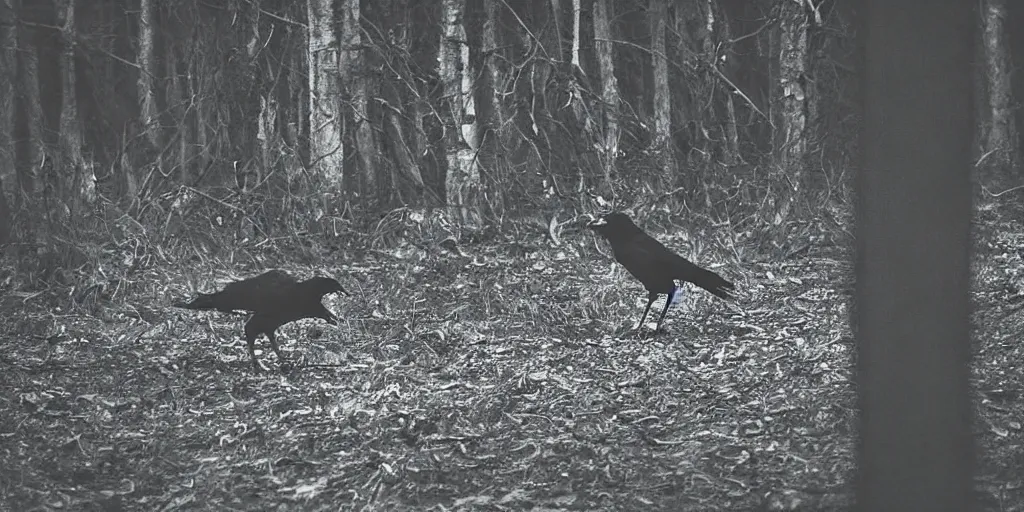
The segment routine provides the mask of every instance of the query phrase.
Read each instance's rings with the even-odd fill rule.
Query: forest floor
[[[76,307],[50,294],[4,288],[0,313],[0,410],[0,509],[7,510],[589,510],[845,510],[852,504],[856,402],[852,381],[853,343],[847,321],[853,266],[839,244],[814,243],[790,259],[724,258],[672,235],[653,233],[669,246],[735,281],[742,295],[730,305],[694,288],[668,315],[668,334],[638,336],[630,330],[646,302],[642,287],[612,261],[607,246],[584,233],[556,244],[541,236],[425,250],[410,245],[384,250],[323,252],[317,265],[273,265],[305,278],[316,273],[337,277],[354,295],[327,298],[324,303],[343,320],[337,328],[312,319],[282,327],[280,338],[289,363],[283,366],[270,349],[260,355],[266,371],[253,373],[241,336],[242,317],[171,309],[170,302],[216,288],[226,280],[254,275],[269,265],[228,261],[204,266],[194,261],[152,258],[125,280],[75,290]],[[975,360],[972,385],[979,456],[976,488],[984,510],[1024,510],[1022,354],[1024,225],[990,219],[975,253]]]

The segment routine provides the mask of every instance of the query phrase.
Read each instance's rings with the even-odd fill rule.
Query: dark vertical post
[[[973,123],[972,76],[974,2],[963,0],[934,0],[930,2],[868,0],[863,20],[864,107],[863,162],[857,181],[856,331],[858,340],[858,390],[860,395],[859,468],[857,491],[858,509],[867,512],[970,511],[973,458],[969,421],[969,227],[971,211],[970,156]]]
[[[6,200],[6,193],[1,182],[0,185],[0,251],[2,251],[10,236],[13,223],[11,213]]]

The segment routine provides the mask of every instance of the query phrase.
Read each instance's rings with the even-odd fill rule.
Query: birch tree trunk
[[[581,14],[581,0],[572,0],[573,16],[572,44],[571,55],[571,62],[574,68],[580,68],[580,36],[581,24],[580,20]]]
[[[603,177],[609,190],[613,190],[613,177],[615,172],[620,130],[619,121],[619,93],[617,81],[615,76],[614,49],[611,30],[609,0],[595,0],[595,7],[593,16],[595,44],[600,73],[602,93],[603,129],[603,136],[599,150],[599,155],[602,165]]]
[[[480,220],[479,199],[481,180],[476,158],[479,145],[479,135],[472,86],[473,73],[469,57],[469,47],[463,22],[464,0],[443,0],[443,26],[442,39],[439,46],[439,75],[444,85],[444,94],[447,99],[445,111],[445,146],[447,164],[446,187],[446,203],[451,210],[453,217],[458,218],[463,224],[477,226]]]
[[[667,0],[650,0],[649,14],[651,27],[653,81],[654,85],[653,102],[654,126],[655,130],[653,146],[661,165],[661,181],[666,184],[671,183],[676,168],[672,140],[671,111],[671,92],[669,88],[669,74],[666,50],[666,24],[668,16],[668,9]]]
[[[1017,170],[1020,160],[1020,146],[1016,126],[1016,119],[1011,84],[1011,75],[1012,65],[1005,24],[1008,15],[1006,0],[982,0],[983,47],[985,67],[983,74],[988,102],[986,106],[988,125],[982,127],[982,155],[992,153],[985,163],[999,170]]]
[[[328,186],[338,192],[342,191],[344,172],[343,119],[341,109],[338,41],[333,29],[334,18],[331,0],[308,0],[309,31],[308,50],[308,65],[310,104],[310,163],[315,173],[324,178]]]

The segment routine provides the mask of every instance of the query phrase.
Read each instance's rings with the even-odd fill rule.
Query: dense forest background
[[[0,181],[3,193],[2,235],[44,268],[75,267],[89,259],[83,246],[141,236],[153,242],[184,233],[235,231],[220,241],[338,230],[338,222],[371,226],[389,211],[426,212],[441,208],[454,226],[474,229],[527,215],[545,226],[609,204],[701,212],[755,237],[755,245],[784,243],[801,219],[839,218],[847,209],[858,132],[855,11],[850,1],[596,1],[370,2],[179,1],[7,2],[0,10],[3,47],[0,89]],[[1024,85],[1010,78],[1024,57],[1008,50],[1023,36],[1006,28],[1024,19],[1020,7],[985,0],[978,19],[984,44],[978,47],[979,175],[1014,180],[1019,159],[1020,118],[1016,106]]]
[[[750,235],[754,246],[785,243],[804,220],[830,218],[844,225],[858,137],[856,11],[852,2],[710,0],[465,2],[251,1],[7,1],[0,10],[3,42],[0,123],[1,234],[43,268],[75,267],[90,259],[84,246],[142,236],[153,242],[195,231],[225,233],[218,241],[337,231],[339,223],[372,226],[388,213],[444,210],[445,222],[473,230],[525,215],[548,227],[599,207],[688,208]],[[1021,119],[1017,112],[1024,81],[1012,79],[1024,56],[1010,50],[1024,35],[1007,29],[1024,21],[1024,8],[988,0],[979,4],[978,106],[978,175],[995,190],[1010,188],[1018,178]]]

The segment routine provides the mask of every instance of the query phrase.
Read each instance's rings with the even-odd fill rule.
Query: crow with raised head
[[[593,219],[588,226],[609,241],[615,258],[632,275],[642,283],[648,293],[648,301],[638,326],[642,326],[652,305],[660,293],[668,296],[663,310],[658,320],[656,331],[660,329],[668,309],[682,291],[676,284],[676,280],[692,283],[723,299],[733,299],[734,284],[719,275],[703,268],[674,253],[642,230],[625,213],[613,212]]]

